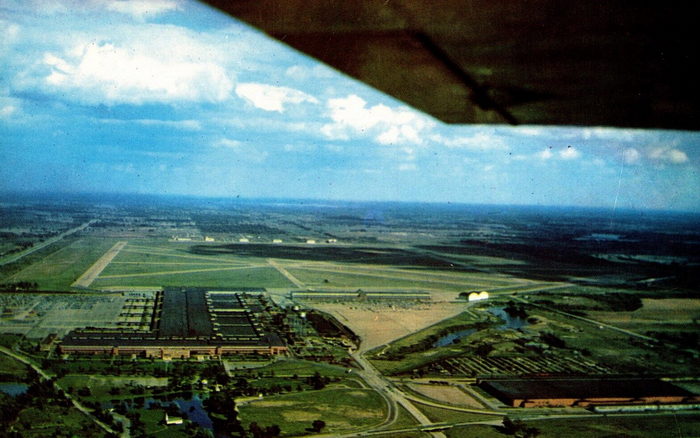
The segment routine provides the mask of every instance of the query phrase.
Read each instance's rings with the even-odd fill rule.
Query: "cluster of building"
[[[73,330],[64,337],[59,347],[60,353],[73,354],[96,354],[129,355],[164,358],[185,358],[193,356],[218,357],[231,354],[283,355],[287,352],[286,343],[266,324],[262,324],[262,316],[270,304],[263,302],[262,295],[233,291],[210,291],[202,289],[166,289],[156,295],[150,330],[138,330],[126,328],[89,328]]]
[[[352,291],[332,290],[320,290],[316,291],[304,290],[290,292],[290,298],[293,300],[309,300],[332,301],[364,301],[393,300],[412,301],[427,302],[431,300],[431,296],[430,292],[424,291],[374,291],[356,290]]]

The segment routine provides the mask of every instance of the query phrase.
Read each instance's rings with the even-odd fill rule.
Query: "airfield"
[[[290,436],[505,437],[503,418],[517,419],[540,436],[599,436],[603,431],[650,438],[671,425],[688,437],[700,430],[697,334],[700,301],[681,284],[649,284],[647,278],[669,278],[661,271],[679,268],[661,263],[648,269],[650,256],[602,263],[600,257],[562,256],[566,248],[553,241],[546,252],[517,253],[510,240],[541,247],[543,241],[518,228],[461,224],[472,233],[468,240],[445,219],[400,216],[380,224],[336,212],[320,221],[295,210],[252,212],[229,222],[200,212],[188,217],[189,210],[147,212],[128,210],[107,213],[66,230],[56,225],[60,237],[44,246],[15,249],[0,257],[1,282],[9,291],[0,294],[3,381],[18,385],[30,380],[28,367],[56,377],[58,386],[72,398],[74,405],[54,414],[66,419],[61,428],[90,427],[95,436],[145,434],[149,436],[191,436],[198,429],[206,433],[225,426],[207,401],[216,392],[231,394],[239,413],[233,424],[244,429],[278,426],[280,436]],[[98,355],[60,349],[68,334],[108,337],[158,337],[158,294],[187,289],[200,291],[209,298],[220,292],[260,298],[260,321],[288,344],[283,355],[247,354],[244,349],[187,351],[182,357],[161,351],[144,355],[135,350],[108,348]],[[625,381],[638,375],[673,383],[669,394],[648,394],[638,400],[666,397],[674,402],[666,406],[626,399],[604,417],[582,401],[541,401],[517,407],[491,389],[504,379],[527,382],[545,378],[584,376],[612,379],[610,387],[627,388]],[[161,425],[164,412],[190,419],[180,424]],[[238,320],[215,309],[210,324]],[[583,239],[579,250],[600,251],[600,243]],[[32,426],[13,423],[15,430],[32,437]],[[475,236],[490,241],[476,251]],[[109,406],[120,408],[103,418],[102,412]],[[315,419],[324,421],[320,431],[311,427]],[[581,233],[591,234],[582,220]],[[127,427],[127,418],[141,419]],[[480,292],[485,299],[469,301]],[[39,413],[24,411],[25,419]]]

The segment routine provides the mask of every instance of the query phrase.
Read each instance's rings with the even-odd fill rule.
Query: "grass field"
[[[81,412],[74,408],[68,408],[56,406],[46,406],[40,409],[35,408],[24,409],[19,415],[19,419],[14,426],[17,436],[33,438],[57,436],[80,436],[101,437],[106,436],[105,432],[97,426]],[[64,435],[53,435],[57,433],[61,433]]]
[[[29,374],[28,366],[4,354],[0,354],[0,381],[23,381],[28,378]]]
[[[151,437],[174,438],[184,438],[190,436],[192,436],[185,431],[185,425],[175,425],[167,426],[163,423],[165,411],[161,409],[141,409],[136,411],[140,414],[140,419],[145,424],[145,435]]]
[[[316,371],[323,376],[336,377],[341,377],[347,375],[347,369],[339,366],[317,362],[313,362],[304,360],[289,359],[276,361],[266,366],[260,368],[256,368],[254,372],[259,372],[263,373],[274,372],[277,377],[290,377],[294,375],[301,377],[312,376]]]
[[[28,281],[38,283],[40,290],[70,290],[73,282],[111,247],[116,243],[116,239],[87,238],[76,239],[71,243],[51,253],[4,280],[6,282]]]
[[[272,288],[293,287],[295,286],[265,260],[244,258],[231,255],[205,255],[189,254],[181,244],[162,241],[144,239],[142,240],[131,240],[127,245],[102,272],[91,285],[96,288],[104,288],[124,286],[190,286],[213,287],[268,287]]]
[[[380,423],[385,417],[386,413],[385,403],[381,396],[372,390],[360,389],[339,389],[335,388],[316,391],[307,391],[300,393],[268,397],[239,406],[241,419],[246,429],[251,422],[256,422],[263,427],[275,424],[279,425],[282,431],[282,436],[304,435],[310,433],[306,430],[311,427],[313,421],[319,419],[326,422],[325,433],[337,433],[369,426]]]
[[[539,420],[541,421],[529,420],[524,421],[528,426],[535,427],[540,430],[539,438],[556,438],[565,437],[588,438],[614,437],[635,438],[648,438],[669,437],[688,438],[700,436],[700,414],[687,415],[667,413],[659,415],[622,417],[600,416],[594,418],[580,419],[573,418],[565,419]],[[448,438],[503,438],[508,436],[491,426],[478,425],[453,428],[445,432]]]
[[[591,318],[633,330],[653,330],[658,328],[662,328],[667,325],[688,325],[690,329],[695,322],[700,320],[700,299],[652,299],[644,298],[642,308],[629,312],[602,312],[596,311],[588,312]]]
[[[281,262],[289,272],[308,286],[327,287],[381,287],[423,289],[436,289],[456,291],[461,291],[467,289],[489,289],[513,285],[513,281],[505,278],[495,276],[490,278],[483,275],[457,271],[453,272],[434,271],[423,269],[419,270],[403,269],[387,266],[334,263],[299,263],[286,261]]]

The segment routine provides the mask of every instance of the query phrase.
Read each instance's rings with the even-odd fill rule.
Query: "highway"
[[[398,405],[402,407],[418,421],[421,425],[426,427],[433,426],[433,422],[429,419],[408,400],[401,391],[396,388],[377,371],[371,363],[360,354],[356,352],[351,356],[364,369],[358,373],[372,389],[376,391],[388,400],[391,406],[390,411],[394,411],[393,418],[386,425],[390,425],[395,419],[398,412]],[[441,431],[430,431],[430,435],[436,438],[447,438]],[[357,435],[348,435],[352,437]]]

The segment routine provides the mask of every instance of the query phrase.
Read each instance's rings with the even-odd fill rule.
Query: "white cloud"
[[[368,135],[373,136],[376,142],[384,145],[405,143],[414,144],[419,144],[423,142],[422,134],[434,126],[433,122],[414,111],[404,107],[392,108],[382,104],[367,107],[367,102],[358,96],[353,94],[343,98],[328,99],[327,105],[332,123],[325,124],[320,130],[327,138],[335,140],[348,140],[354,135]]]
[[[295,144],[285,144],[282,149],[286,152],[297,152],[304,153],[313,152],[317,150],[316,146],[312,144],[300,143]]]
[[[20,26],[14,23],[12,23],[6,20],[0,19],[0,53],[3,53],[11,47],[18,38],[20,34]]]
[[[301,91],[292,88],[258,83],[240,83],[235,90],[237,95],[256,107],[268,111],[285,112],[285,104],[297,104],[305,102],[314,103],[319,103],[316,98]]]
[[[547,148],[535,155],[540,158],[540,159],[545,160],[551,159],[553,155],[551,151],[551,148]]]
[[[270,153],[260,149],[251,144],[244,143],[238,140],[226,138],[221,138],[212,144],[213,147],[225,149],[239,159],[246,162],[260,163],[266,160]]]
[[[120,47],[110,43],[89,43],[75,46],[68,54],[61,56],[51,53],[45,53],[42,64],[50,68],[51,73],[44,78],[47,89],[60,93],[69,93],[72,97],[89,104],[118,104],[122,103],[139,104],[152,102],[169,103],[181,101],[196,101],[219,102],[228,98],[233,87],[232,83],[223,67],[212,62],[190,60],[191,54],[184,55],[172,50],[159,52],[147,44],[134,46]]]
[[[100,122],[104,123],[119,124],[136,124],[144,126],[159,126],[184,130],[195,131],[201,130],[201,123],[196,120],[168,120],[146,119],[100,119]]]
[[[148,16],[155,16],[167,12],[182,9],[181,2],[173,0],[111,0],[104,3],[107,10],[127,14],[138,19],[143,19]]]
[[[398,170],[403,171],[413,171],[417,170],[417,168],[416,164],[412,163],[403,163],[398,166]]]
[[[686,153],[676,148],[670,147],[655,147],[651,149],[648,154],[649,158],[655,161],[668,163],[673,164],[682,164],[688,162],[688,157]]]
[[[576,159],[580,156],[580,152],[575,148],[571,146],[567,146],[567,148],[560,151],[559,152],[559,157],[564,160],[571,160]]]
[[[633,148],[626,148],[622,153],[622,158],[625,164],[633,164],[638,163],[641,157],[641,154],[637,149]]]
[[[504,139],[497,135],[483,132],[479,132],[471,136],[463,137],[447,138],[440,135],[436,135],[431,137],[432,140],[442,144],[449,148],[460,149],[466,149],[479,151],[500,150],[509,150],[510,148]]]
[[[637,129],[621,128],[599,127],[582,128],[578,134],[578,135],[585,140],[594,139],[628,142],[632,141],[645,134],[644,130]]]
[[[539,127],[529,126],[524,126],[520,127],[516,127],[510,128],[518,134],[522,135],[531,136],[541,136],[545,134],[545,129]]]
[[[238,149],[240,148],[242,144],[240,141],[226,138],[223,138],[214,143],[215,148],[216,147],[222,147],[232,149]]]
[[[302,81],[310,79],[321,79],[333,77],[333,71],[324,65],[320,64],[310,67],[299,65],[295,65],[288,67],[285,71],[285,75],[297,81]]]
[[[128,163],[124,164],[116,164],[112,166],[113,169],[118,172],[130,174],[134,174],[136,173],[136,169],[133,163]]]
[[[13,105],[6,105],[1,108],[0,109],[0,118],[8,118],[17,112],[17,108]]]

